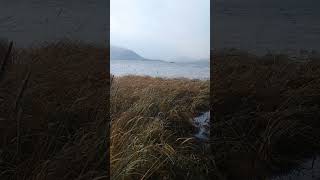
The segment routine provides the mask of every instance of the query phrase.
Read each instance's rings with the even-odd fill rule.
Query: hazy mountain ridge
[[[110,54],[111,60],[138,60],[155,61],[159,61],[167,63],[207,63],[209,62],[209,58],[205,58],[199,59],[187,57],[184,56],[170,59],[166,60],[156,59],[149,59],[144,57],[140,55],[134,51],[129,49],[117,46],[111,45],[110,48]]]
[[[134,51],[129,49],[117,46],[115,46],[111,45],[110,50],[110,56],[112,60],[141,60],[150,61],[154,61],[169,62],[167,61],[156,59],[149,59],[144,57],[140,55]]]
[[[110,51],[110,55],[111,59],[116,60],[144,60],[146,59],[135,52],[129,49],[124,48],[116,46],[111,46]]]

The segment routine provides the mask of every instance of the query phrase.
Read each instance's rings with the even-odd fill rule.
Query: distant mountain
[[[112,60],[143,60],[146,59],[135,52],[131,50],[124,48],[115,46],[111,46],[110,51],[110,56]]]

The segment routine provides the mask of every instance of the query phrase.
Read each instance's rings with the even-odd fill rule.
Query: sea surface
[[[116,76],[131,75],[144,75],[153,77],[176,78],[182,78],[195,79],[208,80],[210,77],[210,67],[209,62],[169,62],[163,61],[141,60],[110,60],[110,70],[112,74]]]

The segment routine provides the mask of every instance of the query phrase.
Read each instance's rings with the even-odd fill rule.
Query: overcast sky
[[[236,48],[250,51],[256,53],[263,54],[269,51],[285,53],[297,53],[301,49],[320,51],[319,43],[320,39],[320,13],[319,9],[320,5],[320,0],[233,0],[215,0],[213,11],[212,21],[213,27],[211,35],[213,39],[212,44],[212,49],[232,48]]]
[[[74,40],[78,40],[101,45],[105,45],[108,33],[107,29],[109,17],[107,15],[107,1],[83,0],[14,0],[1,0],[0,5],[0,38],[5,38],[13,41],[19,46],[28,46],[41,44],[46,41],[53,41],[66,38]]]
[[[152,0],[111,0],[110,31],[111,44],[128,48],[135,51],[146,58],[161,59],[165,60],[180,57],[203,58],[209,58],[210,40],[210,0],[160,0],[156,1]]]

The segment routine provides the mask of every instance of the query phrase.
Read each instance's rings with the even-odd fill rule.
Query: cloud
[[[168,59],[183,56],[188,56],[196,58],[204,58],[209,57],[210,39],[210,0],[163,0],[159,1],[141,0],[111,0],[110,32],[111,38],[111,43],[117,45],[129,48],[149,58]]]

